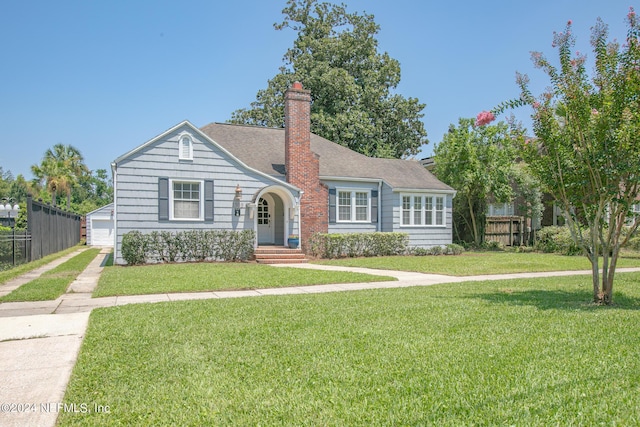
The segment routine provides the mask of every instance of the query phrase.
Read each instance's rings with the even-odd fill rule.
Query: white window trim
[[[179,160],[193,160],[193,139],[192,135],[187,132],[182,132],[178,137],[178,146]],[[188,157],[183,156],[182,144],[183,138],[187,138],[189,141],[189,150]]]
[[[400,203],[399,204],[400,213],[399,218],[399,226],[403,228],[446,228],[447,224],[446,213],[447,213],[446,200],[446,194],[405,193],[400,193],[399,198]],[[421,218],[422,224],[414,224],[414,197],[421,197]],[[404,212],[403,201],[403,197],[410,197],[410,218],[410,224],[403,224],[403,218]],[[426,220],[426,198],[432,198],[432,214],[433,224],[423,224]],[[442,210],[442,224],[436,224],[437,210],[436,198],[442,198],[443,203]]]
[[[197,222],[204,222],[204,180],[182,179],[169,179],[169,220],[172,221]],[[199,184],[199,218],[176,218],[174,214],[175,207],[174,202],[174,183],[180,183]]]
[[[361,188],[340,188],[336,187],[336,223],[371,223],[371,189]],[[351,201],[351,220],[340,220],[340,208],[339,197],[341,192],[349,192]],[[367,214],[367,220],[356,220],[356,193],[367,193],[367,206],[366,210]]]

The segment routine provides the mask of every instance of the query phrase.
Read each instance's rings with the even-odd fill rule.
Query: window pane
[[[356,221],[364,221],[368,220],[368,193],[364,192],[358,192],[355,194],[356,216]]]
[[[175,218],[186,218],[195,219],[199,218],[199,202],[181,201],[176,200],[174,203],[175,208],[174,215]]]
[[[340,206],[339,209],[339,220],[343,221],[347,221],[351,220],[351,209],[350,207]]]
[[[422,196],[414,196],[413,213],[413,224],[416,225],[421,225],[422,223]]]
[[[410,225],[411,221],[411,197],[409,196],[403,196],[402,199],[402,224],[405,225]]]
[[[425,225],[433,225],[433,198],[428,196],[429,197],[425,197]]]
[[[403,210],[402,223],[404,225],[410,225],[410,211],[406,210]]]
[[[338,194],[338,220],[343,221],[351,221],[351,192],[341,191]]]
[[[443,197],[436,197],[436,225],[442,225],[443,223]]]

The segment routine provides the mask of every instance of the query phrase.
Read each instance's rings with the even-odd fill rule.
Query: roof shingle
[[[440,181],[416,160],[386,159],[368,157],[314,134],[311,134],[311,150],[320,156],[320,177],[325,178],[360,178],[381,179],[394,188],[424,190],[455,191]],[[247,165],[257,170],[270,175],[285,175],[284,155],[285,133],[284,129],[230,124],[212,123],[199,129],[206,135]]]

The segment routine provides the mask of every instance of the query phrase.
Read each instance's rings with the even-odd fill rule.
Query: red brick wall
[[[315,232],[328,233],[328,189],[319,181],[319,156],[311,151],[310,142],[310,108],[311,98],[310,91],[303,89],[301,83],[297,82],[285,93],[285,165],[287,173],[287,181],[303,190],[300,206],[301,234],[301,243],[304,251],[307,247],[309,239]]]

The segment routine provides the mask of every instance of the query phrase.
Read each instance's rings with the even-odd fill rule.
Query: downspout
[[[300,190],[299,194],[298,207],[297,205],[298,219],[298,240],[300,241],[300,245],[302,242],[301,238],[302,232],[301,208],[302,200],[302,199],[304,192],[303,190]]]
[[[114,264],[118,258],[117,235],[118,237],[117,208],[117,165],[114,161],[111,165],[113,180],[113,202],[114,206],[113,210],[114,214],[113,216],[114,226],[114,256],[113,260]]]
[[[378,181],[378,194],[377,215],[378,221],[376,225],[376,231],[381,232],[382,230],[382,181]]]

